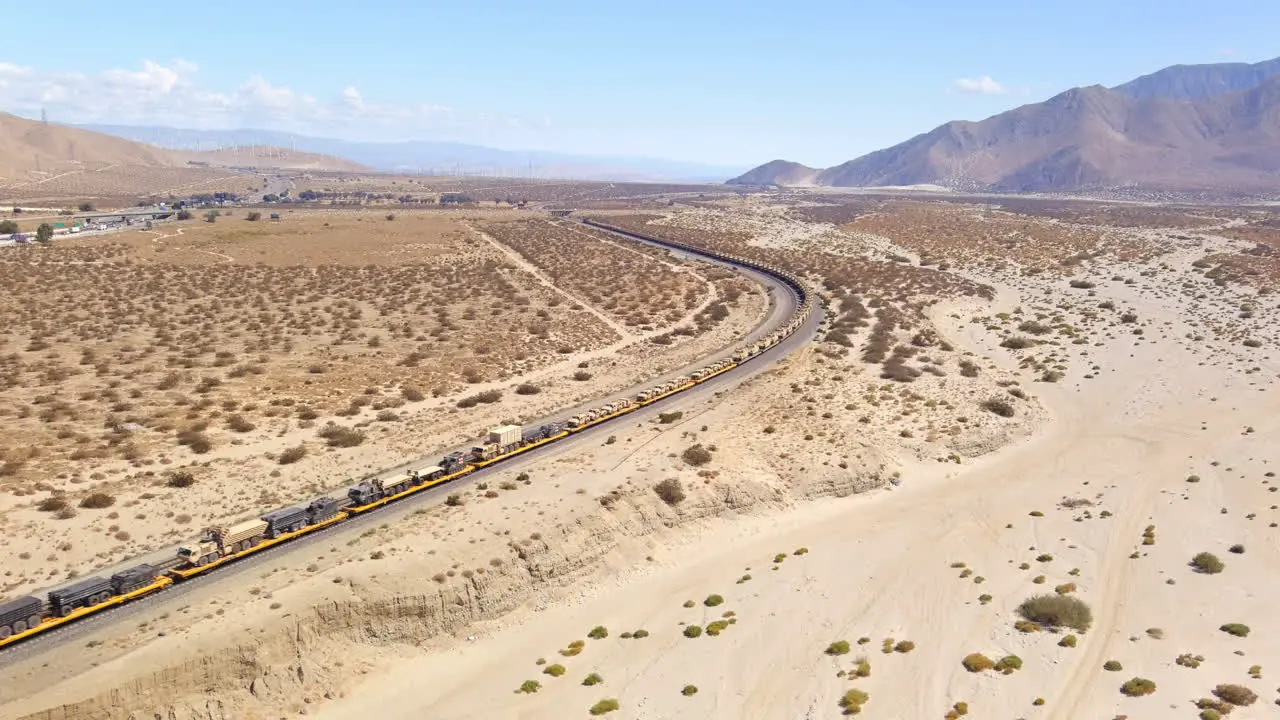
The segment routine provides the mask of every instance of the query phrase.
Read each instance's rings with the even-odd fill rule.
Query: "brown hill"
[[[168,151],[114,137],[53,124],[45,124],[0,112],[0,176],[7,180],[16,180],[31,172],[54,173],[80,167],[94,168],[109,165],[169,166],[177,163]]]
[[[799,163],[778,159],[753,169],[738,177],[728,181],[729,184],[755,185],[774,185],[793,186],[813,184],[815,177],[819,171]]]
[[[257,145],[251,146],[222,148],[214,151],[166,151],[193,164],[205,164],[212,167],[222,167],[357,172],[372,172],[369,168],[358,163],[334,156],[274,147]]]
[[[188,167],[192,161],[218,167],[242,167],[352,171],[368,171],[362,166],[343,159],[276,148],[226,149],[214,152],[182,152],[168,150],[92,131],[54,124],[47,124],[0,112],[0,187],[43,180],[59,174],[94,171],[110,166],[132,166],[156,168]]]
[[[1130,186],[1175,190],[1273,190],[1280,181],[1280,76],[1273,76],[1252,89],[1195,100],[1160,97],[1135,98],[1098,86],[1072,89],[1041,103],[1026,105],[979,122],[953,121],[900,144],[816,173],[815,184],[839,187],[937,184],[959,189],[1013,192],[1078,190]],[[755,170],[730,183],[750,177],[758,184],[781,182]]]

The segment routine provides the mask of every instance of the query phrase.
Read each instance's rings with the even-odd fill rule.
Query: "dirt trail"
[[[489,235],[477,229],[469,223],[463,223],[464,226],[499,250],[515,264],[532,276],[542,285],[562,296],[575,305],[580,306],[619,335],[623,342],[630,342],[635,337],[627,328],[587,302],[555,284],[553,280],[539,268],[514,250],[504,245]]]

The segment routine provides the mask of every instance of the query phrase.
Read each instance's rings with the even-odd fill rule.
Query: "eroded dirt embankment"
[[[288,624],[268,632],[258,642],[237,645],[145,675],[92,698],[25,716],[25,720],[246,720],[273,717],[343,694],[350,680],[368,671],[379,651],[406,649],[441,635],[459,633],[477,623],[497,619],[537,599],[543,592],[575,583],[601,569],[623,545],[656,534],[667,534],[697,523],[747,512],[777,509],[797,501],[826,496],[845,496],[874,489],[887,482],[882,467],[860,471],[827,469],[807,472],[793,494],[774,482],[750,478],[710,490],[700,489],[673,509],[646,489],[620,494],[610,505],[556,528],[528,547],[519,547],[515,560],[498,571],[472,576],[465,582],[439,588],[425,575],[415,581],[423,593],[382,595],[378,588],[352,588],[363,600],[326,603]]]

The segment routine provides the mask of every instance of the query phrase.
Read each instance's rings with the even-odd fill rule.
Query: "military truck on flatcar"
[[[44,605],[40,599],[33,597],[24,597],[0,604],[0,640],[25,631],[40,624],[43,615]]]
[[[98,576],[94,576],[77,582],[65,587],[49,592],[48,596],[51,612],[58,617],[65,617],[75,610],[83,607],[87,607],[99,604],[111,598],[115,594],[110,580]]]
[[[284,534],[297,531],[307,526],[308,522],[308,506],[293,506],[274,511],[261,517],[261,520],[267,523],[266,538],[274,539]]]
[[[216,527],[208,530],[203,540],[193,545],[182,546],[178,552],[178,557],[190,566],[201,566],[257,545],[261,542],[267,531],[268,523],[260,519],[246,521],[227,527]]]
[[[144,587],[154,582],[159,573],[159,569],[151,565],[143,563],[112,575],[110,580],[114,594],[123,595]]]

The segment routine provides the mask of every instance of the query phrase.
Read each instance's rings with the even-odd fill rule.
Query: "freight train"
[[[394,502],[638,410],[678,394],[757,357],[801,328],[813,313],[812,299],[801,282],[785,271],[742,258],[637,234],[587,220],[587,224],[635,239],[701,255],[755,270],[783,282],[798,299],[798,308],[786,324],[725,358],[627,397],[622,397],[559,422],[527,427],[508,425],[492,428],[487,438],[467,451],[447,454],[435,465],[411,468],[398,478],[365,480],[350,488],[344,497],[321,496],[301,505],[282,508],[252,520],[208,529],[199,541],[181,546],[174,558],[160,565],[141,564],[108,577],[94,576],[47,593],[46,598],[23,597],[0,604],[0,648],[104,610],[159,591],[233,561],[376,510]]]

